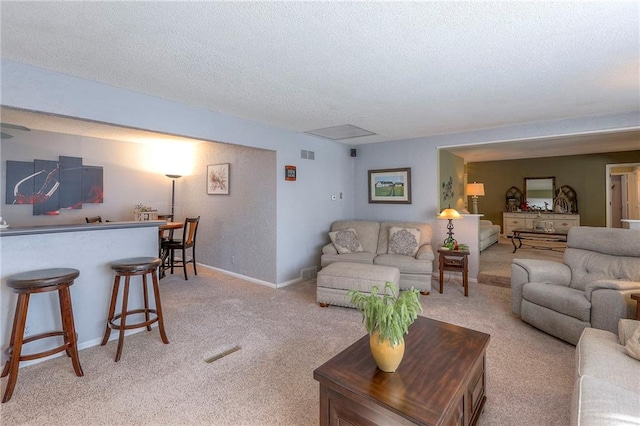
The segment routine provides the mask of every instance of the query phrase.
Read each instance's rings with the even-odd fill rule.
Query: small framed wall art
[[[285,180],[288,181],[296,181],[296,166],[290,165],[285,165]]]
[[[230,163],[223,163],[225,164],[207,165],[207,194],[212,195],[229,195],[229,175]]]
[[[395,169],[368,170],[369,203],[384,203],[411,204],[411,168],[399,168]]]

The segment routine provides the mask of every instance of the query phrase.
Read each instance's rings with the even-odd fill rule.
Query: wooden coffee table
[[[513,230],[513,234],[511,240],[514,248],[513,253],[515,252],[524,245],[537,249],[547,250],[564,251],[564,247],[559,247],[547,246],[536,244],[536,242],[560,242],[567,243],[568,230],[562,230],[548,231],[522,228],[518,228]],[[519,245],[515,244],[518,239]]]
[[[385,373],[378,369],[370,352],[368,335],[363,337],[314,371],[314,377],[320,384],[320,425],[356,424],[401,425],[417,424],[422,425],[474,425],[482,411],[485,401],[485,351],[491,337],[487,334],[419,316],[410,328],[405,340],[406,345],[404,359],[395,373]]]

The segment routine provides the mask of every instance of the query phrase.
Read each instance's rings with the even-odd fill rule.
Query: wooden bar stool
[[[158,326],[163,343],[169,344],[164,328],[157,273],[157,269],[161,262],[160,258],[150,257],[137,257],[124,259],[111,263],[111,268],[116,272],[105,332],[101,345],[105,345],[109,339],[112,329],[119,330],[119,336],[115,362],[120,361],[124,340],[125,330],[145,327],[151,332],[151,324],[158,322]],[[130,276],[142,275],[144,309],[127,310]],[[147,274],[151,274],[155,301],[156,309],[149,309],[147,282]],[[115,311],[119,288],[120,280],[123,275],[125,279],[121,310],[120,314],[114,315]],[[127,324],[127,317],[134,314],[145,314],[145,320],[134,324]],[[119,318],[119,323],[115,323]]]
[[[80,364],[77,347],[77,340],[74,322],[71,297],[69,288],[79,275],[79,270],[68,268],[53,268],[26,272],[10,276],[7,280],[7,284],[18,297],[9,346],[5,351],[8,359],[2,372],[1,377],[9,376],[2,403],[9,401],[14,390],[18,374],[20,361],[27,361],[49,356],[64,350],[72,360],[73,367],[77,376],[83,376],[83,372]],[[27,316],[29,301],[31,294],[48,292],[58,290],[62,327],[62,331],[55,331],[35,335],[25,339],[24,334]],[[26,344],[37,340],[56,336],[62,336],[64,340],[63,344],[55,348],[37,353],[22,355],[22,348]]]

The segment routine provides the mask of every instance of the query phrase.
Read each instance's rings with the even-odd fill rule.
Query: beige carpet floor
[[[513,253],[513,245],[509,239],[502,236],[498,243],[492,245],[480,253],[480,258],[479,271],[477,279],[479,283],[505,287],[510,288],[510,269],[511,261],[515,258],[550,260],[562,262],[563,256],[563,243],[540,243],[540,245],[554,248],[554,250],[548,250],[536,249],[524,246]]]
[[[117,342],[81,350],[80,355],[85,375],[79,378],[74,375],[71,363],[65,356],[21,369],[13,398],[0,406],[1,424],[9,425],[318,425],[318,383],[312,378],[313,370],[365,334],[358,311],[338,307],[320,308],[315,302],[315,278],[277,291],[200,267],[200,275],[185,282],[179,274],[160,281],[169,345],[162,345],[157,329],[127,336],[121,362],[113,362]],[[568,425],[571,393],[573,385],[574,347],[528,326],[511,314],[509,288],[471,283],[469,297],[464,297],[459,282],[452,280],[445,284],[444,295],[435,291],[421,299],[427,316],[491,334],[487,355],[487,401],[479,425]],[[236,345],[242,349],[212,363],[203,360]]]

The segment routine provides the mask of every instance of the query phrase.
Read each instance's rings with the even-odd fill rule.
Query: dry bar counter
[[[134,221],[128,222],[107,222],[103,223],[7,228],[0,231],[0,272],[2,280],[0,294],[0,341],[3,349],[8,345],[17,296],[6,285],[7,277],[17,273],[48,268],[74,268],[79,270],[80,274],[71,290],[73,310],[80,349],[100,344],[107,316],[113,281],[113,273],[109,266],[112,261],[128,257],[158,256],[158,228],[164,221]],[[29,304],[26,332],[30,335],[46,332],[61,327],[57,295],[52,292],[32,299]],[[142,305],[142,294],[131,293],[130,302],[131,306]],[[36,342],[27,348],[30,352],[41,350],[50,342]]]

